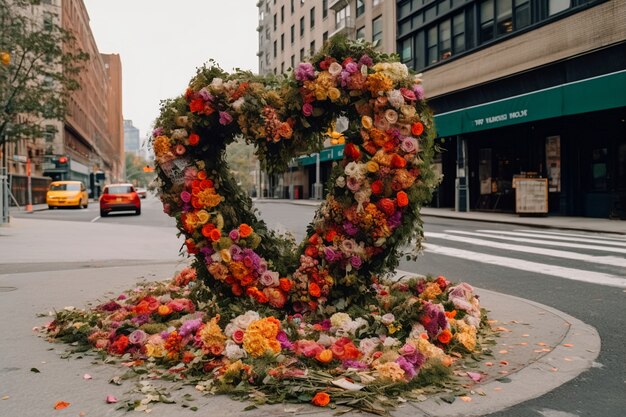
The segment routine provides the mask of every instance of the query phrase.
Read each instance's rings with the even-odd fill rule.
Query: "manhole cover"
[[[17,287],[12,287],[0,286],[0,292],[8,292],[17,290]]]

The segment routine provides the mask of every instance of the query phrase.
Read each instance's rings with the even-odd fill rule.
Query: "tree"
[[[45,132],[44,120],[64,120],[67,102],[71,92],[80,88],[77,78],[85,62],[89,58],[88,54],[76,47],[74,35],[55,23],[53,15],[45,12],[42,14],[32,13],[31,6],[39,4],[39,0],[0,0],[0,143],[25,138],[38,138],[43,136]]]
[[[131,152],[126,152],[125,157],[125,164],[126,180],[138,186],[147,187],[156,176],[154,169],[154,163],[152,163]]]

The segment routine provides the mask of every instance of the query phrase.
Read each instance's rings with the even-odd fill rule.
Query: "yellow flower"
[[[373,173],[377,172],[379,169],[379,165],[375,161],[371,161],[371,160],[366,163],[366,168],[368,172]]]
[[[209,221],[210,217],[210,216],[205,210],[201,210],[196,213],[198,220],[200,224],[205,224]]]
[[[224,249],[219,251],[221,257],[224,262],[229,263],[230,263],[232,259],[230,251],[228,249]]]
[[[252,322],[248,327],[244,336],[243,347],[248,353],[254,357],[259,357],[265,354],[266,352],[279,353],[281,349],[280,343],[276,339],[277,336],[280,329],[280,323],[275,317],[268,317]]]
[[[159,136],[154,140],[153,147],[155,154],[155,156],[159,157],[164,155],[170,152],[171,148],[170,147],[169,138],[166,136]]]
[[[333,101],[337,101],[341,96],[341,92],[336,88],[333,87],[328,90],[328,94],[329,98]]]
[[[394,362],[386,362],[375,366],[376,371],[378,372],[381,379],[386,380],[390,380],[394,382],[400,381],[404,380],[405,373],[398,363]]]
[[[373,121],[371,117],[367,116],[362,116],[361,121],[362,126],[366,129],[368,130],[372,128],[373,124]]]
[[[442,292],[438,284],[434,282],[428,283],[424,291],[420,294],[420,298],[427,300],[431,300],[435,298],[442,293]]]
[[[333,314],[330,318],[331,326],[334,327],[340,327],[347,323],[351,321],[351,320],[350,316],[346,313],[341,312]]]
[[[218,324],[220,316],[218,315],[213,317],[210,321],[203,326],[199,333],[199,336],[203,344],[203,348],[208,351],[212,351],[214,352],[223,350],[225,344],[226,338]]]

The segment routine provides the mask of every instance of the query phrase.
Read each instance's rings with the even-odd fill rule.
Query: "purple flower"
[[[360,369],[368,369],[368,365],[365,363],[361,361],[353,360],[344,360],[342,363],[342,367],[345,369],[351,368]]]
[[[332,247],[326,246],[328,247],[324,247],[324,253],[325,259],[329,262],[333,262],[340,259],[341,255],[336,252]]]
[[[276,338],[279,342],[281,346],[281,348],[286,349],[293,350],[294,346],[293,344],[288,338],[287,334],[283,331],[282,330],[277,334]]]
[[[157,127],[159,128],[155,128],[152,133],[152,136],[155,137],[162,135],[162,134],[164,130],[162,127]]]
[[[243,263],[247,268],[251,268],[253,265],[253,260],[251,256],[247,255],[243,257]]]
[[[234,241],[238,240],[240,235],[238,229],[234,229],[229,232],[229,237]]]
[[[139,327],[140,326],[150,321],[150,316],[147,314],[142,314],[141,315],[137,315],[137,316],[132,318],[131,321],[134,325]]]
[[[302,113],[306,116],[311,116],[313,112],[313,108],[312,104],[308,103],[305,103],[302,107]]]
[[[423,100],[425,97],[425,92],[423,87],[421,84],[417,84],[413,86],[413,90],[416,96],[417,100]]]
[[[369,67],[369,66],[373,65],[373,59],[366,54],[359,59],[359,64],[361,65],[365,65]]]
[[[401,223],[402,214],[400,211],[396,211],[387,219],[387,223],[389,227],[393,229],[398,227]]]
[[[352,256],[350,259],[350,262],[353,267],[357,269],[359,269],[360,268],[362,264],[362,260],[360,257],[356,256]]]
[[[399,368],[403,369],[406,375],[408,380],[410,380],[414,378],[416,374],[415,368],[414,367],[405,357],[401,356],[394,361],[401,367]]]
[[[331,322],[330,319],[325,319],[318,323],[321,328],[325,331],[326,331],[330,330],[331,326]]]
[[[403,356],[407,361],[414,365],[414,367],[418,369],[422,367],[426,360],[425,356],[420,352],[419,351],[415,351],[415,352]]]
[[[219,123],[223,125],[228,125],[233,122],[233,117],[227,112],[221,111],[219,113]]]
[[[243,258],[243,250],[237,245],[232,245],[229,249],[231,256],[233,260],[238,262],[242,260]],[[231,230],[231,234],[233,233]]]
[[[346,64],[345,69],[348,73],[353,74],[359,71],[357,64],[353,62],[350,62]]]
[[[114,301],[110,301],[97,307],[97,309],[109,312],[112,312],[117,310],[121,308],[121,305]]]
[[[180,328],[179,333],[182,337],[185,337],[194,334],[199,327],[200,327],[202,323],[202,319],[198,318],[199,319],[194,319],[185,321]]]
[[[295,73],[295,79],[301,82],[315,78],[315,73],[313,65],[310,63],[300,63],[297,67]]]
[[[357,227],[352,223],[348,221],[345,221],[342,226],[345,232],[350,236],[354,236],[359,232],[359,228]]]
[[[203,88],[196,94],[205,101],[213,101],[214,97],[204,88]]]

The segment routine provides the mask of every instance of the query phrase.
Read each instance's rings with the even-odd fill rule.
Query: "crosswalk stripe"
[[[589,271],[552,265],[506,257],[498,256],[454,248],[445,247],[429,243],[425,243],[424,247],[427,252],[464,259],[531,272],[584,282],[621,288],[626,288],[626,279],[605,273]]]
[[[487,240],[461,236],[457,236],[447,233],[426,232],[426,238],[434,238],[443,239],[470,244],[495,248],[505,250],[550,256],[581,261],[605,265],[617,266],[626,268],[626,258],[610,256],[597,256],[578,253],[538,247],[517,245]]]
[[[491,230],[480,229],[476,232],[491,233],[505,235],[549,239],[560,241],[568,241],[581,242],[581,240],[586,243],[597,244],[601,244],[611,246],[619,246],[626,247],[626,241],[613,241],[603,240],[586,237],[562,236],[558,236],[543,234],[519,232],[511,232],[507,231]]]
[[[517,229],[515,230],[528,233],[539,234],[543,234],[561,236],[567,236],[583,238],[587,238],[591,235],[585,234],[573,233],[559,232],[549,231],[542,229],[543,230],[525,229]],[[626,237],[614,237],[615,235],[608,236],[602,235],[603,240],[611,241],[626,242]]]
[[[579,244],[567,242],[558,242],[534,239],[526,238],[502,236],[491,234],[453,230],[445,230],[445,232],[459,234],[483,237],[495,239],[514,241],[518,242],[531,243],[537,245],[555,246],[584,249],[597,250],[606,252],[610,252],[626,254],[626,249],[592,245]]]

